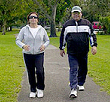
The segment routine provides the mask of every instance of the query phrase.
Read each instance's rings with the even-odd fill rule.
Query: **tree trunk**
[[[8,27],[10,28],[9,31],[12,31],[12,26]]]
[[[58,31],[61,31],[61,22],[59,22],[58,29]]]
[[[0,25],[0,33],[2,30],[2,25]]]
[[[56,26],[55,21],[56,13],[56,9],[57,5],[53,5],[55,6],[52,8],[52,16],[51,14],[52,20],[50,22],[51,26],[50,24],[51,27],[50,28],[50,37],[56,37],[57,36],[56,33]]]
[[[56,29],[55,22],[53,21],[49,22],[51,23],[50,32],[50,37],[56,37]]]
[[[6,20],[2,20],[5,22],[3,22],[3,26],[2,35],[5,35],[6,31]]]

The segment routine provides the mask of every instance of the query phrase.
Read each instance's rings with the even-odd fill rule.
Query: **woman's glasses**
[[[32,18],[37,19],[39,18],[35,16],[29,16],[29,19],[34,19]]]

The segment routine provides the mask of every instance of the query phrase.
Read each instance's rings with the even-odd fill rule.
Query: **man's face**
[[[72,18],[77,21],[81,19],[82,15],[82,13],[77,11],[73,12],[72,13]]]

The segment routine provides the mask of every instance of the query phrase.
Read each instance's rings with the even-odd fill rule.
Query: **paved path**
[[[70,99],[69,97],[70,89],[68,83],[69,85],[68,76],[69,70],[67,58],[67,54],[64,58],[60,57],[59,53],[59,49],[51,45],[49,45],[45,52],[45,83],[46,85],[44,93],[44,97],[42,98],[37,98],[32,99],[28,97],[29,95],[29,87],[27,79],[27,76],[26,71],[24,74],[22,83],[22,87],[20,92],[18,96],[18,102],[110,102],[110,96],[105,93],[100,91],[100,87],[93,82],[92,79],[87,76],[87,80],[85,84],[85,91],[82,91],[78,92],[78,97],[74,99]]]

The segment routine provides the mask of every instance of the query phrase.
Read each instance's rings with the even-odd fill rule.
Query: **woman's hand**
[[[43,45],[41,45],[40,50],[40,51],[44,51],[45,50],[45,46]]]
[[[23,47],[24,50],[29,51],[30,47],[31,46],[25,45]]]

